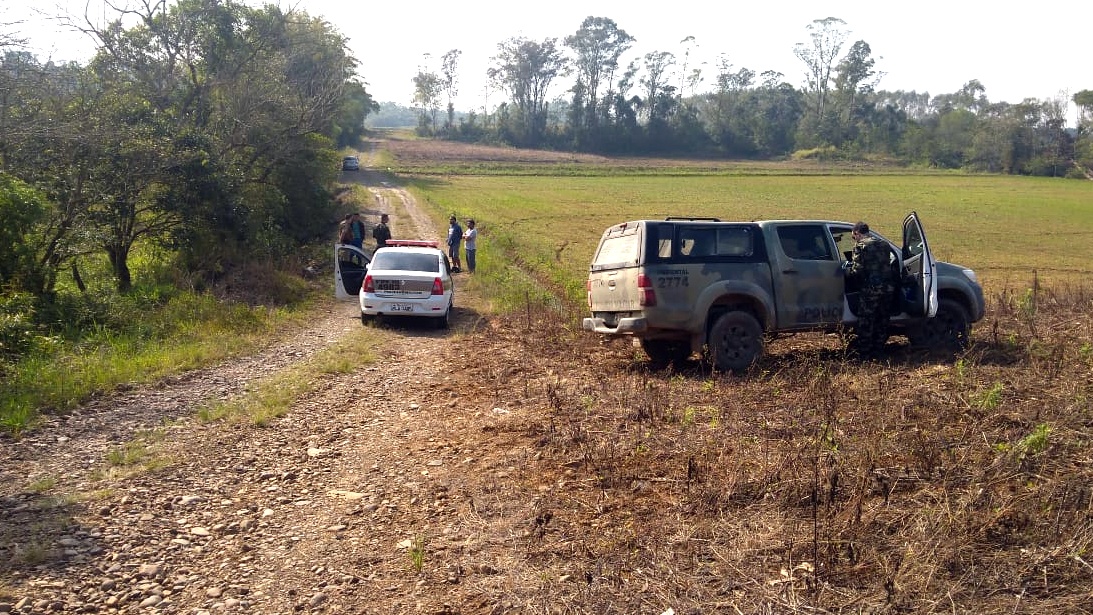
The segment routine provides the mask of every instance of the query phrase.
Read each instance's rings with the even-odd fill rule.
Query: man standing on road
[[[469,273],[474,273],[476,266],[476,245],[477,233],[475,219],[467,219],[467,230],[463,233],[463,237],[465,248],[466,260]]]
[[[363,249],[363,243],[365,236],[365,228],[364,223],[360,218],[360,214],[354,211],[351,215],[347,224],[347,232],[348,242],[359,249]]]
[[[461,272],[460,249],[460,244],[462,240],[463,231],[462,227],[458,224],[456,216],[452,214],[449,219],[450,225],[447,237],[448,255],[452,262],[453,266],[452,272]]]
[[[381,248],[386,246],[388,240],[390,240],[392,236],[389,227],[389,215],[385,213],[381,215],[380,223],[373,228],[373,238],[376,240],[377,248]]]
[[[895,288],[892,272],[890,249],[886,243],[871,236],[869,226],[864,222],[857,222],[852,228],[852,236],[856,242],[851,259],[846,266],[846,279],[858,283],[860,300],[857,312],[858,319],[850,349],[865,358],[875,358],[882,352],[887,341],[890,309]]]

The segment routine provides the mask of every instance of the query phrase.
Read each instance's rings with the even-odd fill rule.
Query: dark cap
[[[852,230],[856,233],[864,235],[869,234],[870,230],[868,224],[862,221],[858,221],[860,222],[855,223]]]

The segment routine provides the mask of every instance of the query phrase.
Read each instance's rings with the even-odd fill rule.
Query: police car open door
[[[349,300],[357,298],[371,259],[364,251],[350,244],[335,244],[334,249],[334,279],[336,300]]]
[[[911,212],[903,221],[903,243],[902,247],[903,267],[903,308],[911,316],[935,317],[938,307],[936,262],[929,249],[926,237],[916,212]]]

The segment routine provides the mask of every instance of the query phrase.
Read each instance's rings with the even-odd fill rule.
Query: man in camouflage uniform
[[[858,283],[860,300],[856,313],[858,317],[855,333],[850,349],[864,357],[875,357],[881,353],[888,338],[888,328],[890,309],[895,291],[895,282],[892,275],[891,252],[887,243],[869,235],[869,226],[864,222],[857,222],[851,231],[856,242],[851,259],[847,264],[846,273],[847,279]]]

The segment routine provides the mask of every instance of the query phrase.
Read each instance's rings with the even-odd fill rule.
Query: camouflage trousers
[[[857,313],[858,319],[851,344],[851,350],[869,356],[875,356],[883,350],[889,336],[888,329],[891,300],[891,290],[885,286],[863,288],[860,293],[860,299]]]

